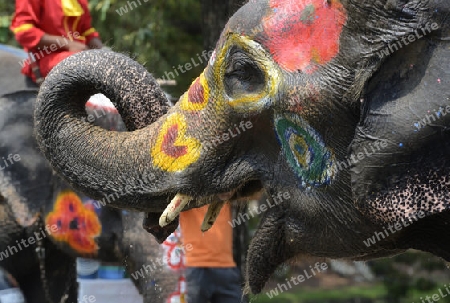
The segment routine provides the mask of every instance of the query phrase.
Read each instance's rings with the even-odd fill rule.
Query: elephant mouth
[[[153,235],[159,244],[162,244],[166,240],[169,235],[175,231],[178,226],[178,218],[162,228],[159,224],[159,218],[163,213],[146,213],[143,223],[143,228],[148,232]]]
[[[204,232],[210,229],[213,225],[221,209],[227,202],[240,203],[246,203],[251,199],[256,199],[263,189],[263,183],[259,180],[251,180],[244,183],[237,188],[226,192],[220,192],[214,195],[205,197],[194,197],[178,193],[174,197],[166,208],[162,213],[147,212],[143,222],[143,228],[153,235],[159,243],[163,243],[169,235],[174,232],[178,225],[178,216],[182,211],[209,204],[208,210],[205,216],[202,224],[200,228]]]

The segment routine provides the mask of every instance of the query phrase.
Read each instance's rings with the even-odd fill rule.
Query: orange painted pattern
[[[54,224],[58,227],[57,231],[51,234],[55,241],[65,242],[74,250],[80,253],[94,254],[99,250],[94,238],[101,234],[101,224],[97,215],[93,209],[92,205],[85,206],[78,195],[71,191],[63,191],[57,196],[53,211],[48,214],[45,220],[50,226]]]
[[[285,70],[292,71],[300,70],[306,73],[312,73],[320,66],[332,59],[339,52],[339,38],[347,16],[345,10],[340,2],[336,0],[332,0],[328,2],[323,0],[303,0],[297,1],[275,0],[270,0],[271,13],[263,19],[263,27],[268,39],[264,43],[269,49],[275,61]]]

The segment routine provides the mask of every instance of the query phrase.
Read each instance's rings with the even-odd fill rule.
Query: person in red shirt
[[[189,245],[191,249],[185,249],[185,258],[186,268],[185,272],[186,282],[186,299],[187,303],[240,303],[242,298],[241,283],[241,275],[233,258],[233,234],[231,222],[231,207],[227,202],[221,210],[213,226],[206,232],[201,232],[201,226],[206,213],[208,209],[208,205],[198,208],[191,209],[180,213],[179,219],[182,241],[185,247]]]
[[[102,43],[99,34],[91,25],[91,18],[87,0],[16,0],[16,5],[15,12],[10,29],[14,32],[16,39],[29,54],[29,58],[23,62],[22,73],[30,77],[36,82],[39,76],[44,78],[54,66],[67,57],[77,52],[89,49],[98,48],[102,48]]]

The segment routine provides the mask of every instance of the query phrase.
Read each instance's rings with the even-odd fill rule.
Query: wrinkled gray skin
[[[450,104],[450,48],[449,1],[417,0],[341,1],[348,16],[339,38],[339,53],[312,73],[298,71],[290,72],[279,65],[267,45],[268,37],[262,21],[271,12],[266,1],[254,0],[244,6],[230,19],[216,46],[216,57],[203,72],[210,96],[205,106],[197,111],[183,109],[185,98],[158,120],[159,113],[168,109],[153,78],[141,67],[122,56],[107,52],[89,51],[70,58],[57,66],[47,78],[39,94],[35,120],[38,143],[53,166],[72,185],[96,198],[120,192],[122,198],[110,204],[115,207],[136,209],[150,213],[148,225],[157,225],[157,218],[178,192],[196,198],[184,210],[231,197],[231,200],[249,195],[263,188],[271,195],[288,192],[291,198],[265,212],[248,251],[246,279],[249,292],[258,293],[279,264],[305,255],[362,260],[394,255],[411,248],[427,251],[450,261],[450,235],[448,231],[450,196],[449,186],[450,114],[443,115],[418,129],[414,123]],[[307,164],[294,163],[288,158],[294,153],[301,159],[309,156],[304,147],[282,143],[285,138],[276,134],[277,120],[293,116],[302,119],[307,127],[298,122],[294,128],[303,141],[314,140],[321,142],[334,157],[334,165],[350,160],[379,140],[386,140],[387,146],[334,172],[329,183],[320,178],[308,180],[314,173]],[[175,146],[157,150],[157,139],[164,124],[174,112],[185,117],[187,131],[179,136],[184,140],[196,139],[200,143],[198,159],[186,166],[172,171],[160,163],[159,158],[177,150]],[[92,93],[102,91],[116,104],[131,133],[109,133],[82,122],[84,102]],[[377,52],[435,22],[439,29],[381,58]],[[253,127],[236,138],[211,147],[211,142],[240,121],[252,121]],[[362,241],[403,221],[410,225],[390,233],[387,238],[367,247]],[[155,174],[156,181],[143,184],[137,181],[149,172]],[[256,96],[260,98],[236,107],[233,102]],[[189,91],[193,100],[199,101],[195,83]],[[424,219],[408,222],[419,211],[424,212]],[[336,6],[337,1],[325,1],[319,5]],[[293,18],[281,27],[287,30],[293,25]],[[301,135],[300,129],[316,135],[312,137]],[[318,168],[328,167],[324,160],[319,160]],[[63,153],[54,151],[55,146],[63,146]],[[174,133],[165,139],[174,141]],[[301,14],[296,22],[306,20]],[[130,100],[140,101],[130,105]]]
[[[67,185],[63,185],[61,180],[53,174],[49,165],[39,152],[32,134],[32,113],[38,89],[20,73],[19,56],[0,50],[0,158],[3,168],[0,172],[0,228],[2,232],[0,239],[0,251],[2,252],[23,239],[27,239],[40,230],[38,223],[52,209],[56,194],[62,189],[67,189]],[[161,258],[163,251],[153,237],[142,228],[142,216],[134,212],[123,213],[117,209],[102,207],[100,218],[103,233],[96,239],[99,249],[96,255],[82,255],[68,246],[47,237],[43,241],[46,257],[46,273],[52,302],[58,302],[64,293],[69,294],[68,303],[77,302],[77,289],[75,265],[75,257],[91,257],[108,262],[125,262],[128,272],[133,272],[150,263],[151,259]],[[41,279],[41,273],[35,249],[37,245],[30,245],[27,249],[22,245],[22,250],[0,261],[0,265],[16,278],[25,296],[28,303],[39,303],[46,302]],[[133,280],[139,291],[144,297],[144,302],[163,302],[177,287],[177,277],[163,266],[159,267],[144,279]],[[5,167],[2,157],[6,159],[9,154],[20,154],[20,161]],[[97,111],[93,116],[100,116],[95,122],[107,127],[108,121],[101,111]],[[135,248],[145,246],[145,250]],[[22,54],[21,50],[11,49]]]

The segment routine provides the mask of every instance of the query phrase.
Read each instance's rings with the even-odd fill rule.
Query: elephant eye
[[[225,90],[228,96],[235,98],[245,94],[254,94],[259,92],[264,89],[265,83],[265,76],[263,72],[259,67],[257,63],[252,60],[241,50],[233,50],[230,54],[226,67],[224,78],[224,84]]]

